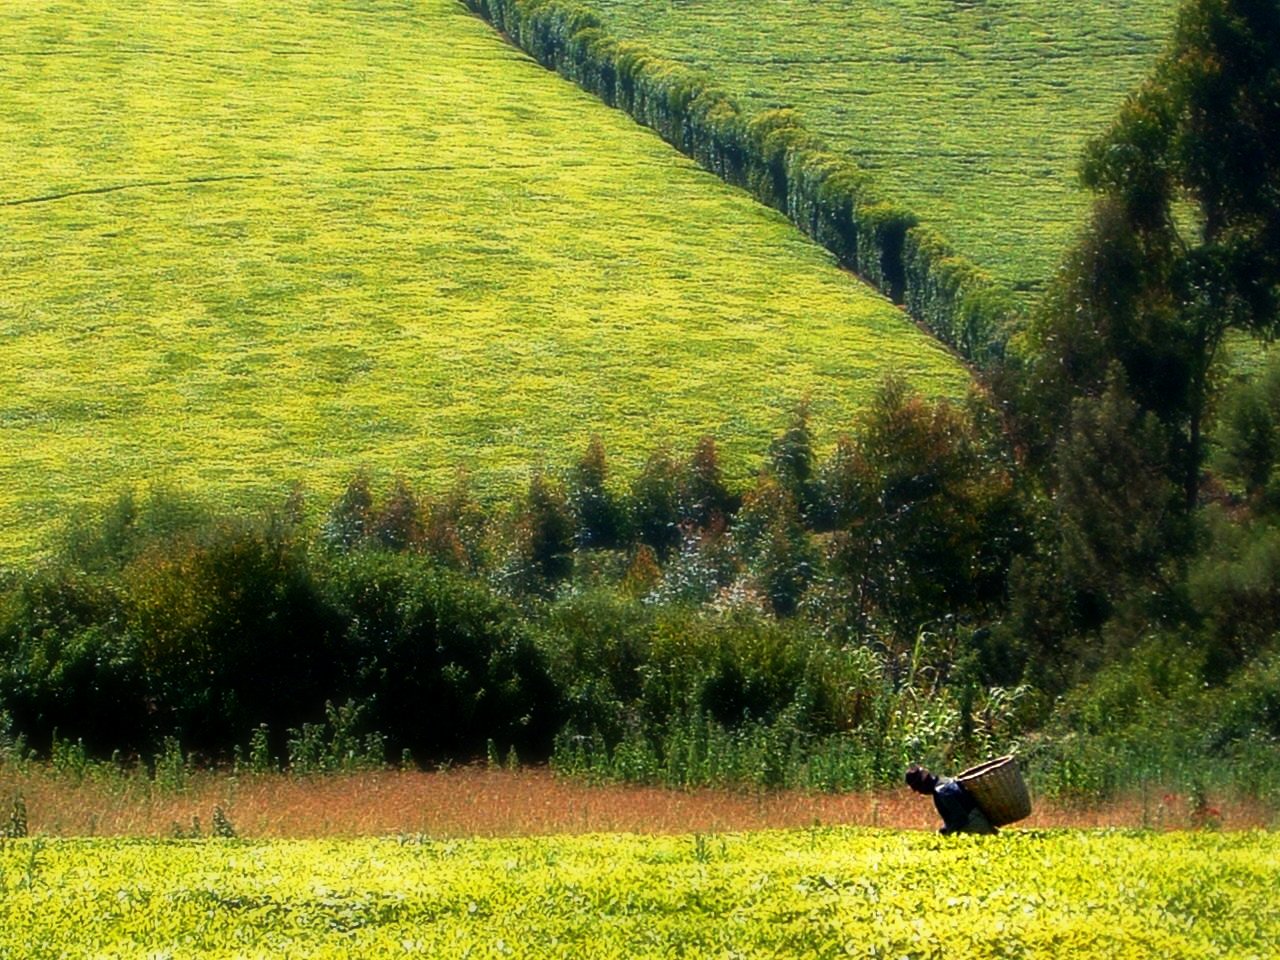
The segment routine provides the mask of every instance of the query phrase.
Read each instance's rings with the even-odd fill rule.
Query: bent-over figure
[[[907,770],[905,779],[908,786],[917,793],[932,796],[935,807],[944,822],[939,832],[944,835],[960,833],[994,834],[998,831],[989,821],[971,794],[956,780],[937,776],[921,766],[913,765]]]

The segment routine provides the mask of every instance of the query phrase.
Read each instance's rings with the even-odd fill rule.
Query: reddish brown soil
[[[472,767],[432,773],[387,771],[318,777],[195,775],[183,790],[161,789],[140,778],[91,777],[78,784],[35,767],[24,771],[0,768],[0,826],[6,825],[13,796],[24,796],[31,834],[171,836],[176,825],[190,831],[194,817],[208,834],[215,807],[220,807],[241,837],[298,837],[421,834],[437,837],[533,835],[596,832],[680,833],[837,825],[853,825],[928,830],[938,825],[930,803],[905,789],[885,793],[831,794],[705,790],[684,791],[632,786],[592,786],[533,768],[514,772]],[[1184,796],[1157,793],[1086,807],[1037,802],[1034,813],[1018,827],[1144,827],[1179,829],[1203,825]],[[1254,803],[1211,799],[1210,825],[1231,829],[1277,826],[1276,812]]]

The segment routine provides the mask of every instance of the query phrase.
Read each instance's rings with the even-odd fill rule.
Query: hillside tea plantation
[[[1173,28],[1175,0],[1091,0],[1069,3],[1034,0],[653,0],[581,0],[619,38],[642,41],[656,53],[702,69],[749,113],[781,107],[795,108],[805,125],[872,172],[886,195],[903,204],[947,237],[954,247],[1016,291],[1036,291],[1052,273],[1087,212],[1088,196],[1076,183],[1075,168],[1084,143],[1107,126],[1128,93],[1148,71]]]
[[[445,487],[465,468],[482,490],[512,489],[533,463],[567,464],[598,431],[620,473],[665,441],[686,449],[703,432],[717,435],[731,476],[746,476],[799,397],[810,395],[816,422],[831,432],[844,425],[889,368],[931,393],[962,394],[968,376],[946,353],[775,214],[719,182],[630,120],[533,63],[451,0],[357,2],[71,0],[53,5],[21,0],[0,5],[0,455],[0,562],[30,556],[64,516],[127,485],[170,484],[228,503],[261,502],[297,480],[330,495],[360,467]]]
[[[609,957],[965,957],[1106,958],[1268,958],[1280,941],[1280,842],[1275,834],[1095,833],[1012,831],[998,838],[942,838],[926,833],[816,829],[806,831],[661,837],[627,835],[487,841],[369,840],[295,842],[75,840],[13,840],[0,847],[0,956],[29,958],[126,957]]]

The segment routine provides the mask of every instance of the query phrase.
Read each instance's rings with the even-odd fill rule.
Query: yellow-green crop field
[[[166,0],[10,0],[0,5],[0,491],[0,560],[30,556],[62,517],[125,486],[175,485],[232,505],[278,497],[293,480],[330,496],[359,468],[445,487],[465,468],[482,491],[516,487],[531,464],[563,465],[601,433],[616,470],[626,472],[663,441],[686,450],[702,432],[719,437],[731,475],[745,477],[798,398],[810,395],[816,422],[829,432],[846,423],[888,367],[932,393],[961,394],[967,373],[888,303],[854,281],[779,216],[719,182],[628,119],[533,63],[452,0]]]
[[[476,957],[483,958],[981,957],[1096,958],[1274,958],[1280,935],[1280,837],[1273,833],[1203,833],[1009,832],[997,838],[944,838],[921,833],[816,828],[809,831],[657,838],[636,836],[450,841],[363,840],[290,842],[78,840],[13,840],[0,847],[0,958]]]
[[[602,16],[608,29],[619,38],[641,40],[660,54],[704,69],[749,112],[784,106],[795,108],[806,125],[873,173],[885,193],[940,231],[955,247],[1015,290],[1037,291],[1054,270],[1087,211],[1088,198],[1076,181],[1077,160],[1086,141],[1104,130],[1131,89],[1144,77],[1172,32],[1178,0],[619,0],[580,0]]]

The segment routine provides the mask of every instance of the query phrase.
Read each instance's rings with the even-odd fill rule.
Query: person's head
[[[905,779],[907,785],[917,793],[926,794],[931,794],[937,783],[937,777],[925,768],[912,764],[906,772]]]

